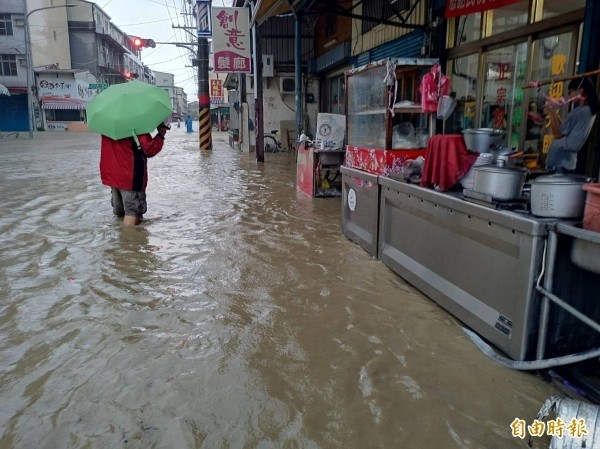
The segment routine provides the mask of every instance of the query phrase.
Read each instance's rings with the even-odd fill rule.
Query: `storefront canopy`
[[[415,0],[415,4],[406,15],[399,12],[397,16],[391,19],[383,16],[383,12],[377,17],[368,17],[364,15],[357,9],[362,1],[354,3],[350,0],[346,0],[340,4],[326,0],[257,0],[251,18],[251,25],[260,25],[268,19],[277,16],[291,13],[312,16],[327,15],[340,16],[363,20],[368,19],[375,22],[408,29],[423,29],[423,25],[416,25],[408,23],[408,19],[413,13],[416,5],[425,0]],[[461,5],[475,3],[499,4],[487,8],[503,6],[512,2],[509,0],[446,0],[456,5]],[[246,0],[235,0],[234,5],[238,7],[245,5]],[[397,9],[396,0],[385,0],[392,8]],[[511,0],[515,2],[524,0]]]
[[[291,12],[291,7],[289,3],[285,0],[258,0],[256,5],[255,12],[251,18],[251,23],[255,23],[260,24],[269,18],[282,14],[286,13]]]
[[[78,110],[85,109],[85,104],[75,101],[70,101],[62,99],[57,99],[53,100],[42,100],[42,108],[45,109]]]
[[[230,111],[230,107],[228,106],[219,106],[217,107],[211,108],[211,113],[215,114],[217,113],[221,113],[227,115],[229,115]]]

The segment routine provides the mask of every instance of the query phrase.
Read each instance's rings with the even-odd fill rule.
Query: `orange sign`
[[[210,83],[211,89],[209,94],[213,97],[222,97],[223,95],[223,90],[222,81],[217,79],[213,79]]]

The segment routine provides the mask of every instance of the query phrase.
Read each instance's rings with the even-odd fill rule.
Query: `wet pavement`
[[[253,154],[244,154],[228,147],[225,133],[213,134],[215,151],[199,154],[197,136],[173,127],[162,153],[149,161],[148,212],[141,227],[125,229],[111,213],[109,188],[101,185],[98,174],[99,136],[89,133],[37,133],[34,140],[0,138],[0,448],[433,448],[525,448],[527,441],[512,436],[510,424],[517,416],[530,423],[547,397],[559,391],[540,377],[504,368],[482,355],[464,334],[457,320],[341,234],[341,198],[312,199],[296,192],[293,158],[286,154],[267,154],[264,166],[256,163]]]

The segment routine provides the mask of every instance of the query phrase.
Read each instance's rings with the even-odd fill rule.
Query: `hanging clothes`
[[[398,83],[396,76],[395,71],[396,66],[394,62],[388,60],[386,67],[386,76],[384,80],[387,87],[387,102],[386,117],[391,114],[391,117],[394,117],[394,106],[397,97]]]
[[[425,74],[422,79],[420,84],[421,100],[421,107],[424,112],[437,112],[438,102],[441,97],[448,94],[450,90],[450,80],[442,73],[438,64],[435,64],[432,68],[430,72]]]

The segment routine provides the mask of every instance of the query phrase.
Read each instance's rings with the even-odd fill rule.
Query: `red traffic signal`
[[[146,39],[135,36],[129,36],[133,45],[136,49],[147,48],[147,47],[154,48],[156,47],[156,44],[154,40],[150,39]]]
[[[137,79],[139,76],[140,75],[136,72],[125,72],[124,75],[126,79]]]

